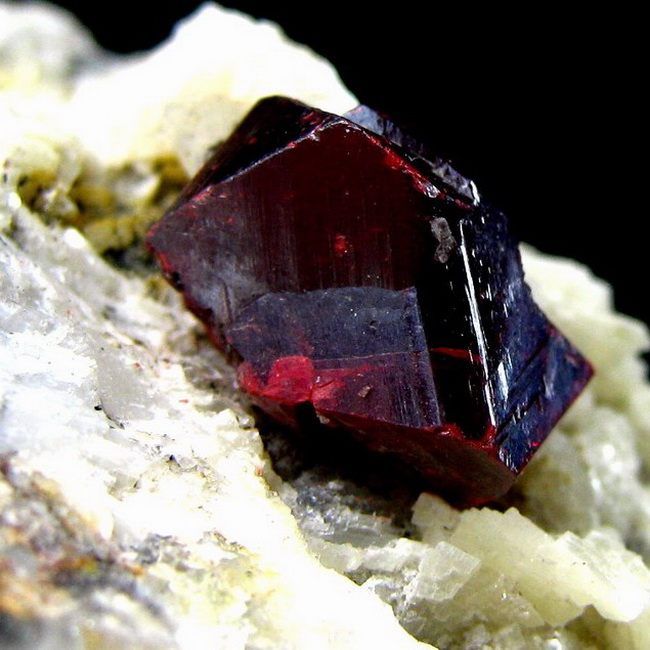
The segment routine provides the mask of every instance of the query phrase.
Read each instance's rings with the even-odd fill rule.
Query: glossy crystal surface
[[[169,280],[183,293],[187,304],[205,323],[214,341],[238,367],[239,384],[264,411],[280,422],[298,427],[306,408],[313,409],[321,423],[313,435],[327,435],[327,427],[344,428],[373,450],[396,454],[432,486],[460,504],[478,504],[503,494],[589,379],[592,368],[537,308],[525,283],[516,240],[510,234],[505,216],[480,198],[474,184],[375,112],[362,106],[343,117],[329,114],[278,96],[260,101],[226,142],[221,145],[173,207],[149,233],[149,243]]]

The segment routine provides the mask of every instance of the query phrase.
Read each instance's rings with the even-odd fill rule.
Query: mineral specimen
[[[389,121],[363,106],[342,117],[278,96],[260,101],[229,139],[222,144],[166,216],[152,230],[148,239],[167,277],[183,293],[189,307],[205,322],[213,341],[237,364],[240,387],[269,415],[289,425],[303,425],[315,413],[323,424],[351,431],[370,448],[396,454],[457,503],[480,503],[503,494],[591,375],[590,366],[536,307],[524,282],[517,243],[508,232],[505,215],[481,201],[474,185],[405,135]]]
[[[116,198],[117,205],[132,205],[134,184],[121,182],[142,170],[163,183],[168,160],[175,160],[192,176],[212,140],[224,138],[260,97],[281,92],[334,112],[344,112],[356,104],[323,60],[283,38],[278,29],[208,4],[177,28],[173,37],[154,51],[124,58],[101,51],[78,59],[79,28],[46,4],[0,2],[0,368],[0,648],[28,650],[38,647],[219,649],[268,648],[327,650],[446,648],[459,649],[648,650],[650,641],[650,535],[650,387],[641,354],[650,344],[647,327],[614,311],[612,289],[575,261],[552,258],[522,246],[525,276],[541,309],[592,361],[598,373],[500,504],[501,513],[486,507],[459,512],[431,494],[422,494],[411,512],[404,500],[350,480],[325,460],[283,481],[273,472],[259,436],[239,407],[231,411],[229,375],[175,296],[120,268],[111,268],[70,224],[58,207],[78,201],[80,185]],[[17,76],[5,44],[13,32],[21,52]],[[146,209],[157,206],[159,191],[145,192]],[[39,200],[22,200],[28,187]]]

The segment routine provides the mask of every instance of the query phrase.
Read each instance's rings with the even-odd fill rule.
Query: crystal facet
[[[483,201],[472,183],[380,115],[363,106],[344,116],[328,114],[283,97],[263,99],[219,148],[164,218],[151,230],[148,240],[167,278],[182,292],[189,308],[203,320],[213,341],[237,365],[239,384],[263,410],[280,422],[295,425],[308,404],[324,425],[348,430],[371,449],[397,454],[435,488],[461,504],[478,504],[503,494],[590,377],[592,368],[537,308],[524,281],[519,252],[503,214]]]

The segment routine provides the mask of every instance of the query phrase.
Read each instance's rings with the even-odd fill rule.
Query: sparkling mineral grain
[[[183,293],[188,306],[204,322],[213,341],[237,366],[240,387],[270,416],[288,425],[304,426],[306,412],[322,436],[329,426],[349,431],[371,449],[396,454],[435,488],[460,504],[479,504],[503,494],[589,379],[592,368],[534,304],[523,276],[517,243],[509,233],[505,216],[482,200],[473,184],[373,110],[361,107],[344,116],[333,115],[278,96],[260,101],[228,140],[221,145],[163,219],[150,231],[149,242],[167,278]]]

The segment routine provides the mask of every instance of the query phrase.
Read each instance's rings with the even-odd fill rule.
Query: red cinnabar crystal
[[[240,387],[267,413],[280,422],[297,425],[299,410],[310,404],[324,426],[348,430],[371,449],[396,454],[437,489],[461,504],[479,504],[503,494],[589,379],[592,368],[535,306],[523,277],[517,243],[509,233],[504,215],[480,199],[474,185],[387,120],[364,106],[343,117],[322,112],[286,98],[268,98],[258,104],[188,186],[176,204],[150,232],[148,241],[168,279],[183,293],[188,307],[203,320],[214,342],[237,366]]]

